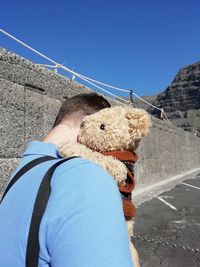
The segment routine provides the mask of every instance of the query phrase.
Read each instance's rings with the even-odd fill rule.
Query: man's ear
[[[132,108],[128,108],[125,114],[125,116],[128,121],[129,128],[129,132],[132,138],[135,139],[140,139],[143,137],[147,136],[147,135],[149,132],[151,125],[151,121],[150,116],[146,111],[142,109]]]

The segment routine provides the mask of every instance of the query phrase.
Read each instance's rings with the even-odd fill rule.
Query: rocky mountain
[[[160,108],[164,108],[165,113],[169,119],[173,124],[186,130],[191,132],[195,132],[196,130],[200,130],[200,61],[183,68],[178,72],[173,81],[166,89],[165,91],[157,95],[156,100],[151,102],[156,106]],[[160,111],[156,109],[152,108],[148,108],[148,111],[153,115],[160,118]]]

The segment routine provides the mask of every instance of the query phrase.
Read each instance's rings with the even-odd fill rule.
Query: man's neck
[[[71,125],[61,124],[59,124],[50,131],[45,138],[41,140],[43,142],[52,143],[58,146],[60,143],[69,142],[75,142],[77,141],[77,137],[79,130],[79,128],[77,128]]]

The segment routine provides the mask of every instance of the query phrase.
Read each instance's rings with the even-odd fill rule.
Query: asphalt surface
[[[141,267],[155,267],[159,266],[166,267],[196,267],[200,265],[200,173],[191,179],[187,180],[180,184],[170,191],[163,193],[159,196],[162,199],[155,198],[140,205],[137,211],[137,216],[135,226],[135,235],[139,235],[145,237],[149,240],[153,239],[162,242],[157,244],[153,241],[147,241],[135,238],[133,240],[139,254]],[[197,253],[187,249],[188,245],[191,248],[199,248],[199,253]],[[175,243],[177,246],[186,247],[186,249],[177,247],[172,247]],[[163,242],[168,242],[171,244],[163,244]],[[190,187],[189,185],[195,186],[197,188]],[[167,203],[164,203],[160,200],[163,200]]]

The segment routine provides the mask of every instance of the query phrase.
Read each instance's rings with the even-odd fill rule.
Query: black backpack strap
[[[39,158],[33,160],[24,166],[17,172],[8,185],[1,199],[1,200],[0,204],[1,203],[5,196],[8,192],[10,189],[19,178],[32,168],[39,164],[49,160],[57,159],[51,156],[44,156]]]
[[[43,178],[38,191],[35,202],[32,215],[31,221],[28,238],[27,244],[26,255],[26,267],[38,267],[39,253],[40,249],[39,244],[39,229],[43,214],[44,214],[50,195],[51,191],[51,187],[50,185],[51,179],[55,170],[58,166],[64,162],[77,157],[72,157],[70,158],[65,158],[55,163],[46,173]]]

